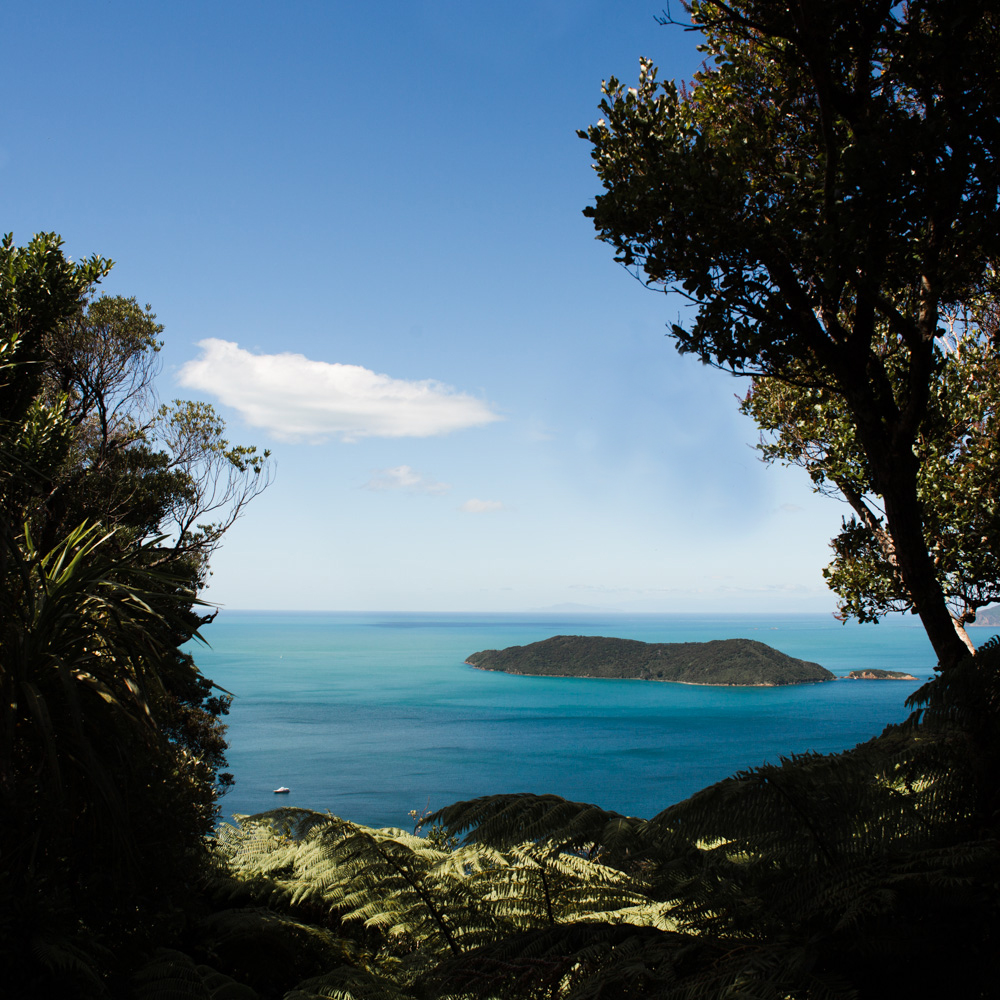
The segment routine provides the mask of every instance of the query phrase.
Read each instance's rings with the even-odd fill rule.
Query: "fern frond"
[[[241,948],[255,950],[258,954],[262,950],[279,952],[281,960],[285,960],[306,949],[322,954],[327,958],[340,958],[343,954],[343,944],[340,939],[325,929],[267,909],[250,907],[217,911],[201,919],[197,925],[206,945],[213,950],[221,950],[238,942]]]
[[[40,967],[48,972],[75,982],[80,989],[87,989],[90,996],[103,997],[109,994],[98,972],[99,964],[96,958],[107,959],[107,953],[102,954],[105,950],[90,942],[91,950],[85,950],[65,937],[50,932],[37,933],[31,937],[29,944],[32,957]]]
[[[197,965],[187,954],[169,949],[159,949],[150,960],[133,976],[136,1000],[259,1000],[259,995],[252,989],[205,965]]]
[[[619,998],[660,996],[653,985],[671,980],[671,956],[685,946],[683,938],[647,928],[580,923],[559,925],[522,934],[441,964],[433,983],[447,995],[455,993],[509,1000],[556,997],[574,1000],[587,995]]]
[[[527,841],[546,841],[557,844],[564,850],[601,850],[618,856],[641,847],[638,836],[645,822],[585,803],[572,802],[555,795],[507,794],[488,796],[456,803],[437,811],[427,818],[427,823],[441,823],[452,834],[465,834],[465,843],[479,842],[502,848]]]
[[[389,979],[361,969],[343,967],[302,982],[285,994],[283,1000],[413,1000],[413,995]]]
[[[397,829],[375,830],[328,815],[308,817],[296,813],[292,827],[286,824],[287,814],[242,819],[239,827],[220,839],[220,855],[238,877],[271,877],[288,905],[320,904],[344,920],[359,922],[401,942],[401,946],[456,952],[467,946],[461,939],[476,940],[489,931],[494,918],[470,890],[466,875],[453,868],[436,869],[448,859],[448,853],[431,846],[427,840]],[[296,839],[288,831],[305,833]]]

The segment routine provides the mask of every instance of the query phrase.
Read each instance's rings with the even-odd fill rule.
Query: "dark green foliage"
[[[645,826],[646,821],[629,817],[588,804],[571,802],[555,795],[523,794],[491,795],[450,805],[431,815],[429,821],[438,822],[455,835],[467,834],[466,843],[478,842],[502,849],[527,841],[544,839],[550,841],[560,850],[582,851],[599,844],[602,852],[613,851],[616,856],[640,849],[639,831]]]
[[[634,640],[589,636],[556,636],[533,644],[472,653],[465,662],[478,668],[518,674],[615,679],[633,679],[714,685],[753,685],[774,686],[832,680],[835,675],[817,664],[791,657],[758,641],[745,639],[714,640],[702,643],[646,643]]]
[[[936,340],[927,406],[912,448],[919,459],[917,486],[924,525],[939,584],[945,596],[957,633],[973,649],[963,629],[981,607],[1000,597],[1000,446],[1000,365],[994,340],[997,333],[996,290],[978,290],[945,316],[948,333]],[[894,543],[885,526],[884,502],[873,488],[869,466],[844,397],[828,388],[785,383],[774,379],[755,379],[740,408],[755,419],[763,434],[758,448],[765,461],[801,466],[808,472],[816,491],[845,499],[855,512],[831,544],[835,557],[823,574],[837,595],[841,615],[874,622],[890,611],[913,611],[913,600],[899,572]],[[898,367],[900,347],[883,334],[877,348],[898,395],[905,394],[905,367]]]
[[[196,965],[189,956],[172,949],[158,949],[154,956],[134,975],[135,991],[135,1000],[260,1000],[257,992],[245,985],[239,983],[206,965]]]
[[[150,309],[121,297],[92,298],[93,285],[111,265],[95,258],[79,266],[65,259],[58,237],[43,234],[21,249],[8,236],[0,247],[0,846],[0,908],[7,922],[0,943],[9,989],[97,996],[127,978],[140,950],[182,925],[196,879],[204,871],[219,791],[226,786],[224,724],[230,698],[200,674],[191,656],[179,651],[209,619],[197,597],[212,548],[246,501],[266,483],[263,455],[224,442],[219,421],[203,404],[156,409],[152,386],[161,329]],[[213,509],[224,515],[217,524],[201,525]]]
[[[109,272],[112,262],[95,256],[77,266],[63,255],[61,238],[51,233],[37,234],[25,248],[15,246],[12,235],[6,234],[0,246],[0,419],[15,422],[20,420],[35,398],[44,375],[44,341],[49,334],[76,314],[80,304],[93,285]]]

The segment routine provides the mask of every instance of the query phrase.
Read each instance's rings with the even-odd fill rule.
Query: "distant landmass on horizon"
[[[759,641],[744,638],[680,643],[650,643],[613,637],[560,635],[524,646],[514,646],[499,650],[486,650],[471,654],[465,662],[478,669],[525,675],[609,679],[633,679],[716,686],[771,686],[823,682],[835,679],[835,675],[818,664],[789,656]]]
[[[1000,628],[1000,605],[994,605],[990,607],[981,609],[977,613],[975,622],[970,624],[974,627],[980,626],[985,627]]]

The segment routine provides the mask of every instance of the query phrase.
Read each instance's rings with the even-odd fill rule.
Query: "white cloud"
[[[249,425],[269,429],[277,438],[321,440],[332,435],[349,442],[364,437],[427,437],[485,425],[501,419],[485,402],[434,380],[401,380],[355,365],[310,360],[301,354],[251,354],[236,343],[213,338],[200,341],[201,356],[181,366],[178,379],[183,386],[208,392],[240,412]]]
[[[488,513],[506,509],[504,504],[500,501],[472,498],[463,503],[459,509],[465,512],[472,513]]]
[[[408,492],[440,495],[451,489],[450,484],[432,481],[415,472],[408,464],[399,466],[375,471],[372,478],[365,484],[363,488],[375,491],[400,490]]]

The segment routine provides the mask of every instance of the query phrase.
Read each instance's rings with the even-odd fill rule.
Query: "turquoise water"
[[[874,626],[842,625],[829,616],[695,615],[304,613],[227,611],[204,631],[212,647],[193,650],[203,672],[236,695],[229,720],[230,767],[238,783],[222,801],[223,815],[261,811],[283,804],[316,808],[371,825],[409,826],[408,812],[490,793],[524,791],[550,793],[645,817],[740,769],[803,751],[833,752],[851,747],[905,717],[904,699],[931,673],[935,660],[923,632],[912,617]],[[916,673],[921,682],[844,681],[784,688],[717,688],[646,682],[519,677],[473,670],[462,662],[471,652],[536,641],[557,634],[605,635],[659,642],[701,641],[742,636],[763,641],[791,655],[818,662],[839,675],[866,666]],[[290,786],[291,795],[274,796],[274,787]]]

